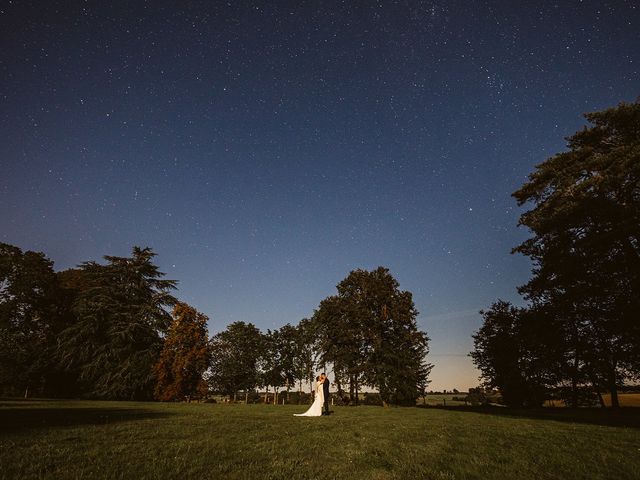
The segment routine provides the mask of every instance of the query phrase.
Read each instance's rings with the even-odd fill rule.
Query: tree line
[[[485,322],[474,335],[474,350],[471,355],[487,386],[501,391],[505,403],[514,406],[539,406],[548,398],[559,398],[572,407],[595,404],[605,405],[602,393],[609,392],[613,408],[619,406],[618,391],[626,382],[639,380],[640,373],[640,101],[585,115],[590,125],[568,138],[568,151],[557,154],[538,165],[525,184],[513,194],[519,205],[531,208],[520,216],[519,224],[528,228],[533,235],[512,251],[530,257],[533,265],[532,278],[518,290],[527,302],[522,308],[500,300],[481,312]]]
[[[89,261],[71,269],[55,273],[52,261],[42,253],[22,250],[15,246],[0,242],[0,395],[177,401],[217,393],[235,398],[241,391],[246,397],[261,388],[276,395],[281,391],[289,392],[312,383],[318,369],[333,371],[339,396],[354,404],[358,402],[358,391],[363,385],[379,390],[382,404],[411,405],[425,391],[431,366],[427,363],[428,337],[416,327],[417,312],[410,292],[400,291],[398,283],[386,268],[353,271],[338,286],[338,293],[322,301],[311,317],[293,325],[287,324],[278,329],[262,332],[252,323],[236,322],[209,338],[206,316],[174,296],[177,281],[165,279],[153,261],[155,254],[150,248],[134,247],[130,257],[104,256],[105,263]]]

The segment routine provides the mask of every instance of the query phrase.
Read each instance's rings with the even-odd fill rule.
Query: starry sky
[[[636,100],[640,92],[640,8],[632,1],[428,1],[332,2],[4,1],[0,5],[0,241],[47,253],[59,271],[107,255],[128,255],[133,245],[152,247],[167,278],[180,280],[178,297],[208,315],[211,335],[239,319],[270,330],[307,317],[352,269],[387,266],[403,288],[413,293],[420,327],[431,336],[432,389],[465,389],[479,383],[468,354],[472,347],[471,333],[482,324],[478,311],[500,298],[522,304],[515,287],[526,282],[532,267],[526,258],[509,253],[528,233],[516,225],[522,211],[510,196],[538,163],[566,148],[564,138],[586,125],[581,114]]]

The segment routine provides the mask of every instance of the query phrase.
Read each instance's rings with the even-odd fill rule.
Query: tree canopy
[[[176,300],[170,293],[175,287],[176,281],[162,279],[163,275],[151,261],[155,255],[150,248],[133,247],[132,257],[105,256],[107,263],[102,265],[92,261],[83,263],[80,268],[83,278],[83,286],[73,304],[75,323],[62,332],[58,349],[61,363],[67,368],[78,370],[88,396],[118,399],[140,399],[151,398],[153,390],[152,368],[156,361],[162,345],[161,335],[165,333],[172,317],[165,308],[175,304]]]
[[[154,394],[156,399],[166,401],[180,400],[206,396],[207,388],[203,375],[209,366],[210,356],[207,328],[207,317],[190,306],[182,302],[177,302],[173,310],[173,320],[163,341],[162,349],[158,360],[154,367],[153,372],[156,379]]]
[[[111,399],[153,399],[172,401],[215,393],[232,396],[241,391],[247,396],[261,386],[275,393],[274,402],[283,387],[287,393],[297,386],[300,392],[304,383],[313,384],[318,369],[332,372],[340,394],[348,384],[350,401],[357,404],[359,388],[367,386],[379,389],[384,403],[413,405],[418,395],[424,392],[431,366],[425,360],[428,349],[428,337],[416,327],[417,313],[410,292],[400,290],[398,283],[386,268],[352,271],[337,287],[337,294],[322,301],[312,318],[263,332],[251,323],[235,322],[208,339],[207,317],[173,296],[177,281],[165,279],[153,261],[155,254],[150,248],[133,247],[131,257],[104,256],[105,263],[86,261],[78,267],[55,273],[52,262],[42,253],[26,252],[7,244],[0,244],[0,387],[2,394],[13,395],[24,393]]]
[[[228,325],[226,329],[213,336],[210,342],[211,360],[209,375],[210,386],[214,391],[229,395],[235,395],[239,390],[247,391],[255,389],[260,382],[258,363],[264,352],[264,339],[259,329],[254,324],[237,321]]]
[[[513,194],[519,205],[531,207],[521,216],[519,224],[528,228],[533,235],[513,250],[533,260],[532,278],[519,289],[527,300],[534,315],[527,315],[527,323],[539,326],[528,329],[532,334],[546,329],[557,333],[556,339],[538,335],[537,345],[540,351],[554,352],[556,380],[550,386],[558,386],[567,380],[572,391],[572,405],[577,406],[578,389],[589,381],[596,392],[603,388],[610,390],[613,407],[618,405],[617,388],[624,379],[638,378],[640,371],[640,324],[637,313],[640,305],[640,101],[584,115],[591,125],[568,138],[568,150],[557,154],[538,165],[525,184]],[[482,328],[475,337],[484,338]],[[495,382],[495,377],[489,375],[489,383]]]
[[[332,363],[337,383],[342,377],[349,383],[352,402],[356,398],[359,383],[377,388],[385,404],[414,404],[431,367],[426,361],[429,340],[426,334],[418,330],[416,320],[418,313],[413,303],[411,292],[399,290],[399,284],[386,268],[380,267],[372,271],[354,270],[337,285],[338,293],[322,301],[313,318],[318,325],[320,358],[322,363]]]
[[[47,383],[56,368],[50,360],[52,351],[52,340],[59,331],[58,288],[56,276],[53,270],[53,262],[42,253],[30,251],[24,252],[17,247],[4,243],[0,243],[0,392],[13,395],[27,392],[30,388],[34,394],[47,391]]]

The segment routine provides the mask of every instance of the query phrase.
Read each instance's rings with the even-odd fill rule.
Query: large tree
[[[163,341],[163,345],[159,360],[154,367],[156,381],[154,393],[156,399],[164,401],[189,400],[195,396],[201,396],[207,394],[207,387],[203,374],[209,366],[209,360],[210,356],[208,340],[207,325],[208,318],[189,305],[180,302],[175,305],[173,312],[173,320]]]
[[[532,319],[529,311],[523,308],[518,308],[505,301],[496,301],[488,310],[480,312],[484,319],[483,326],[473,335],[474,349],[470,354],[475,365],[480,371],[486,387],[499,390],[506,405],[517,407],[524,407],[540,406],[544,400],[546,386],[553,382],[549,380],[549,358],[543,358],[551,352],[541,349],[542,343],[538,335],[545,332]]]
[[[61,333],[58,350],[61,363],[70,370],[79,372],[86,394],[92,397],[118,399],[147,399],[152,397],[154,382],[152,368],[156,362],[162,345],[161,335],[165,333],[171,321],[171,314],[165,309],[177,302],[170,292],[175,288],[176,281],[162,279],[163,275],[152,261],[155,255],[150,248],[133,247],[132,257],[105,256],[107,263],[102,265],[92,261],[83,263],[80,268],[84,285],[73,304],[76,322]]]
[[[372,271],[358,269],[350,273],[337,287],[338,294],[322,301],[314,316],[315,323],[319,324],[321,361],[333,364],[336,378],[344,377],[349,383],[351,400],[355,402],[360,382],[378,389],[384,405],[393,404],[414,405],[432,366],[426,363],[429,339],[426,334],[417,328],[416,318],[418,314],[413,302],[411,292],[399,290],[399,284],[386,268],[380,267]]]
[[[51,359],[53,346],[60,329],[59,292],[57,279],[53,269],[53,262],[42,253],[30,251],[23,252],[20,248],[0,242],[0,392],[12,395],[26,393],[43,394],[51,392],[51,376],[54,372],[55,366]]]
[[[300,345],[298,339],[298,332],[296,328],[288,323],[279,328],[275,346],[278,352],[279,369],[281,373],[288,396],[290,389],[294,386],[297,379],[297,372],[296,363],[298,359],[298,352]]]
[[[259,379],[260,386],[265,387],[265,403],[268,396],[269,387],[272,387],[274,391],[274,403],[277,402],[278,389],[286,384],[286,377],[285,379],[286,370],[291,368],[291,363],[283,356],[287,353],[282,349],[283,341],[281,331],[277,329],[275,330],[267,330],[263,337],[262,353],[259,360],[259,368],[260,372]]]
[[[213,336],[210,342],[211,361],[208,376],[208,380],[213,391],[235,397],[238,391],[244,390],[246,395],[250,391],[255,389],[259,383],[259,376],[258,363],[263,354],[264,346],[264,339],[259,329],[254,324],[237,321],[228,325],[226,329]]]
[[[532,258],[534,264],[533,277],[520,291],[539,309],[542,305],[560,321],[566,323],[567,347],[573,356],[574,384],[580,372],[588,375],[593,383],[605,386],[611,393],[613,406],[618,406],[617,387],[626,378],[637,376],[640,371],[640,324],[638,317],[640,300],[640,101],[599,112],[587,114],[586,118],[592,124],[568,139],[568,151],[555,155],[536,167],[526,184],[513,194],[520,205],[531,205],[531,209],[522,215],[519,223],[530,229],[534,235],[514,250]]]
[[[313,321],[305,318],[300,321],[296,327],[294,369],[294,376],[299,385],[299,390],[301,393],[303,382],[307,382],[311,385],[314,385],[315,373],[315,360],[317,349],[317,338],[315,325]]]
[[[314,315],[313,320],[318,327],[319,333],[318,349],[320,354],[319,359],[321,365],[331,364],[334,376],[334,382],[338,388],[338,392],[341,397],[344,384],[348,385],[350,403],[357,403],[358,393],[358,386],[363,380],[364,372],[368,366],[366,352],[369,345],[365,327],[367,320],[363,305],[351,299],[343,297],[338,294],[327,298],[322,301]]]

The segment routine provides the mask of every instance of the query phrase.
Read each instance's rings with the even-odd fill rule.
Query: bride
[[[322,412],[322,407],[324,402],[323,385],[320,379],[320,376],[316,377],[315,392],[315,398],[313,403],[309,409],[305,412],[301,414],[293,414],[296,416],[321,416]]]

